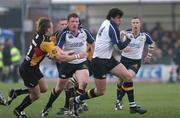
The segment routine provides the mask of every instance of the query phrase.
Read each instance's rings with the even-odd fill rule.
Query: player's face
[[[67,27],[67,20],[63,20],[59,21],[58,25],[58,29],[61,31],[65,28]]]
[[[48,35],[51,35],[53,32],[53,24],[54,23],[50,22],[50,27],[48,29]]]
[[[76,32],[78,31],[79,22],[79,18],[75,17],[71,17],[68,22],[68,26],[70,31],[75,33]]]
[[[113,20],[117,25],[118,27],[120,25],[121,21],[121,17],[119,16],[115,16],[117,17],[113,18]]]
[[[132,19],[131,22],[131,26],[133,31],[140,31],[141,23],[140,24],[140,19]]]

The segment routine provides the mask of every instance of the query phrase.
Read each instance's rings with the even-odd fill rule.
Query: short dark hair
[[[42,17],[38,19],[36,26],[36,31],[41,34],[45,34],[46,33],[48,28],[50,27],[50,23],[51,23],[50,19]]]
[[[63,21],[68,19],[66,18],[63,18],[59,19],[59,21]]]
[[[131,19],[137,19],[141,20],[141,18],[137,16],[135,16]]]
[[[75,17],[75,18],[79,18],[80,19],[78,15],[79,14],[73,13],[72,13],[68,15],[68,20],[69,22],[70,18]]]
[[[106,19],[110,20],[112,18],[116,18],[114,17],[118,16],[122,17],[124,13],[123,12],[123,11],[118,8],[113,8],[111,9],[110,9],[109,13],[107,15]]]

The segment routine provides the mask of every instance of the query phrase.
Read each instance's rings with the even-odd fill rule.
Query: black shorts
[[[107,78],[106,77],[106,74],[112,70],[112,69],[120,63],[117,61],[112,57],[109,59],[102,59],[95,57],[97,58],[93,58],[92,63],[92,68],[94,76],[94,78],[103,79]]]
[[[88,69],[88,63],[89,62],[85,61],[79,64],[75,64],[65,63],[60,63],[62,64],[56,63],[56,64],[59,74],[59,78],[64,79],[72,77],[73,75],[77,70]]]
[[[39,68],[39,66],[33,67],[31,67],[23,63],[20,65],[19,71],[20,75],[22,78],[26,87],[31,88],[36,87],[34,86],[38,85],[40,79],[43,78],[43,74],[41,72]]]
[[[132,59],[128,58],[122,56],[120,62],[128,69],[130,69],[133,70],[136,74],[141,66],[141,59],[137,59],[136,61],[136,59]]]

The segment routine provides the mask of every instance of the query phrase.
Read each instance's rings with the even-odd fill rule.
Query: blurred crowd
[[[153,64],[168,64],[168,65],[173,63],[178,64],[179,57],[178,56],[178,50],[180,50],[180,27],[175,31],[170,31],[162,28],[160,23],[158,22],[157,22],[154,28],[152,28],[149,32],[144,24],[143,29],[151,35],[152,39],[156,42],[156,46],[154,55],[152,61]]]
[[[155,42],[156,43],[156,47],[154,53],[154,55],[152,59],[151,64],[161,64],[172,65],[171,69],[170,74],[169,82],[173,82],[176,81],[180,82],[180,25],[179,28],[177,30],[173,31],[172,30],[170,31],[162,28],[161,24],[158,22],[157,22],[154,28],[153,28],[149,31],[147,29],[145,24],[143,27],[143,29],[147,32],[149,32]],[[176,73],[176,77],[174,79],[174,73]],[[173,65],[175,65],[177,66],[176,69],[175,69]]]
[[[0,46],[0,81],[3,82],[14,81],[12,82],[17,83],[19,79],[18,68],[19,68],[19,64],[21,59],[21,55],[19,49],[14,46],[12,42],[12,40],[11,40],[7,38],[7,40],[6,38],[3,44],[1,41]]]

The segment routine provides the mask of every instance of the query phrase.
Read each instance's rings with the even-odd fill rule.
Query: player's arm
[[[94,40],[95,42],[95,40],[92,34],[86,29],[83,30],[86,32],[87,37],[87,41],[89,45],[89,49],[91,52],[93,54],[95,46]]]
[[[153,55],[155,46],[155,43],[152,39],[147,33],[146,35],[146,44],[148,44],[148,48],[147,53],[144,59],[144,63],[150,63],[150,61]]]
[[[74,54],[73,51],[68,52],[64,52],[63,50],[56,46],[55,46],[53,42],[43,42],[40,47],[42,50],[48,53],[50,57],[60,62],[66,62],[71,61],[77,59],[79,59],[87,57],[87,54],[82,52],[81,52],[78,54]]]
[[[111,40],[115,46],[119,48],[121,50],[125,48],[129,43],[131,40],[128,38],[126,38],[128,39],[123,42],[120,40],[119,30],[115,27],[114,27],[111,25],[109,29],[109,35],[111,39]],[[124,35],[127,36],[127,33],[125,32],[124,31]]]

